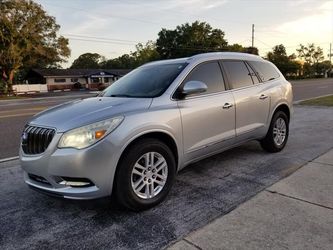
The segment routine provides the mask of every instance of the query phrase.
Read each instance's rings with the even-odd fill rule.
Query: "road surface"
[[[74,99],[80,96],[76,93],[68,93],[75,96],[66,96],[49,97],[42,99],[20,100],[0,101],[0,160],[5,158],[17,156],[18,154],[21,132],[25,124],[32,116],[34,114],[52,106]],[[292,81],[295,101],[328,94],[333,94],[333,79],[315,79],[311,80]],[[82,96],[90,97],[97,94],[83,94]]]
[[[17,156],[18,154],[21,133],[25,125],[31,118],[35,114],[50,107],[81,97],[91,97],[97,94],[85,94],[83,95],[60,96],[54,97],[38,98],[34,98],[22,100],[16,100],[0,101],[0,160],[5,158]]]
[[[328,78],[330,79],[313,79],[305,80],[289,81],[292,83],[294,95],[294,101],[296,101],[313,98],[314,97],[330,94],[333,94],[333,78]]]

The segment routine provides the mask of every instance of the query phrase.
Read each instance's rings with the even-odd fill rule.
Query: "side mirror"
[[[181,94],[185,96],[186,95],[196,94],[201,93],[207,91],[207,87],[208,88],[206,84],[200,81],[190,81],[186,82],[182,90],[181,89]]]

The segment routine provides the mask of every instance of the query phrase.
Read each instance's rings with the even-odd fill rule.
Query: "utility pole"
[[[252,24],[252,47],[254,47],[254,24]]]
[[[330,43],[329,57],[329,60],[332,64],[331,60],[332,54],[331,48],[332,50],[332,43]]]
[[[327,77],[331,77],[332,75],[332,43],[330,43],[330,57],[329,55],[330,59],[331,66],[330,71],[330,75]]]

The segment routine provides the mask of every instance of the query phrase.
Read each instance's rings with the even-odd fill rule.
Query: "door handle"
[[[267,98],[268,98],[268,96],[264,94],[263,94],[258,98],[262,100],[263,100]]]
[[[223,105],[223,109],[228,109],[232,107],[233,105],[234,104],[226,103]]]

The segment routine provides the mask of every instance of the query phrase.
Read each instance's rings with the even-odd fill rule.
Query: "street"
[[[49,97],[41,99],[39,98],[34,99],[34,98],[22,100],[16,100],[0,101],[0,137],[1,141],[0,146],[0,160],[5,158],[17,156],[21,133],[25,125],[33,115],[41,111],[53,106],[78,98],[83,97],[91,97],[97,94],[87,94],[81,95],[73,94],[70,96],[65,96]]]
[[[24,126],[34,114],[39,112],[47,108],[76,98],[89,97],[96,95],[97,94],[87,94],[80,95],[71,92],[67,94],[72,96],[61,95],[57,97],[46,98],[42,99],[18,100],[0,101],[0,136],[1,140],[0,147],[0,160],[5,158],[14,157],[18,155],[19,144],[20,140],[21,132]],[[291,81],[293,85],[294,97],[294,101],[305,99],[322,95],[333,94],[333,79],[313,79],[311,80]]]
[[[311,98],[324,95],[332,94],[333,92],[333,78],[327,79],[316,79],[300,80],[292,81],[294,80],[289,81],[292,83],[294,94],[294,101],[297,101]]]
[[[29,189],[23,182],[22,171],[17,160],[0,163],[0,216],[1,220],[0,237],[0,244],[2,249],[135,249],[161,249],[217,218],[228,213],[261,191],[289,175],[316,157],[326,152],[333,147],[332,135],[333,127],[333,108],[327,108],[295,106],[294,116],[291,122],[289,141],[282,152],[274,154],[264,152],[260,147],[258,142],[252,142],[201,161],[191,165],[180,172],[168,198],[161,204],[147,211],[139,213],[124,211],[108,199],[104,199],[93,201],[73,201],[54,198],[43,195]]]

